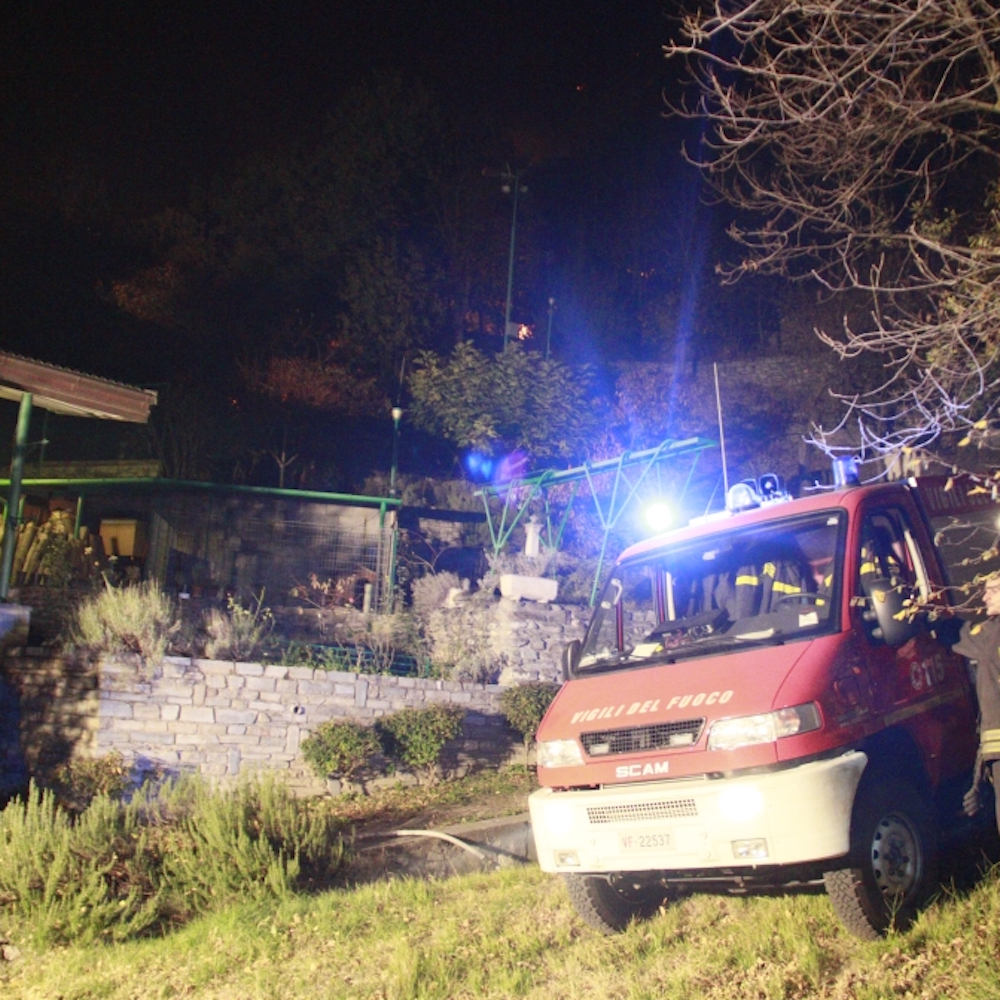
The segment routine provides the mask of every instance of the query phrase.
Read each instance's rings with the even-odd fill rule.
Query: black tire
[[[862,782],[855,803],[852,819],[850,866],[824,874],[824,883],[833,907],[844,926],[854,935],[865,940],[876,940],[891,929],[906,930],[937,886],[937,849],[936,832],[929,808],[903,777],[894,781],[886,779]]]
[[[656,885],[638,887],[629,882],[626,877],[609,877],[566,874],[563,876],[571,900],[580,917],[593,928],[605,934],[618,933],[625,930],[632,921],[649,919],[657,913],[669,896],[666,888]]]

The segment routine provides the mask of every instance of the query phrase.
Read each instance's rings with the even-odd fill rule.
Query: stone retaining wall
[[[327,788],[314,775],[299,752],[302,739],[321,722],[339,718],[369,720],[408,707],[422,707],[437,701],[458,704],[467,710],[462,735],[446,749],[445,769],[457,772],[519,758],[520,738],[509,730],[499,712],[499,686],[376,675],[363,675],[249,663],[168,658],[152,679],[141,679],[133,664],[108,660],[90,664],[26,652],[7,655],[4,672],[20,697],[20,745],[28,773],[43,773],[73,756],[101,756],[119,750],[138,772],[157,769],[170,773],[197,771],[216,783],[261,770],[283,773],[295,790],[304,794],[322,793]]]
[[[503,598],[486,605],[475,595],[463,603],[431,613],[429,629],[435,662],[455,663],[470,670],[472,674],[482,673],[506,685],[538,680],[557,682],[561,679],[561,661],[563,648],[571,639],[582,638],[590,612],[589,608],[517,601]]]
[[[310,668],[170,657],[148,678],[132,663],[105,659],[98,663],[52,656],[41,649],[10,649],[3,661],[3,680],[20,707],[8,720],[18,728],[22,771],[41,775],[74,756],[101,756],[119,750],[136,770],[197,771],[214,781],[226,781],[259,769],[284,773],[292,787],[305,794],[323,792],[326,786],[315,777],[300,753],[301,740],[322,722],[343,717],[366,721],[406,708],[446,701],[466,709],[462,736],[446,749],[445,768],[455,772],[522,759],[520,736],[508,728],[500,712],[501,685],[316,670]],[[582,609],[501,600],[492,608],[486,628],[491,655],[504,664],[503,685],[537,679],[557,680],[563,643],[583,633]],[[13,776],[17,747],[10,746],[14,732],[7,732],[7,776]],[[462,630],[469,609],[447,609]]]

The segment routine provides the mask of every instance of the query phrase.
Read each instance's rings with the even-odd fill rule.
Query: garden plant
[[[356,773],[366,765],[381,748],[379,736],[374,728],[348,719],[324,722],[302,741],[301,748],[303,756],[320,778],[333,777],[339,779],[345,792],[351,791]]]
[[[422,708],[407,708],[378,720],[377,727],[383,750],[387,757],[404,766],[413,769],[420,779],[433,783],[440,775],[440,760],[442,751],[447,742],[457,736],[461,729],[464,712],[459,706],[438,703]]]
[[[527,766],[530,749],[541,721],[559,689],[558,685],[541,682],[531,682],[507,688],[501,695],[500,702],[501,710],[508,723],[523,736],[525,758],[525,766]]]

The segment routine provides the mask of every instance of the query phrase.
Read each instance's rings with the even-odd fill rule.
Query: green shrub
[[[78,757],[57,766],[53,772],[53,787],[61,803],[72,809],[83,810],[100,794],[113,799],[120,798],[129,784],[129,768],[120,752],[114,751],[104,756],[95,758]]]
[[[500,700],[501,711],[511,727],[523,735],[526,765],[530,748],[533,742],[540,722],[559,689],[558,685],[542,682],[531,682],[508,688],[502,694]]]
[[[0,902],[6,914],[20,921],[40,945],[108,938],[116,940],[139,934],[156,921],[161,896],[142,865],[149,843],[140,829],[138,812],[101,795],[74,821],[72,815],[58,806],[54,792],[32,786],[25,801],[14,799],[0,814]]]
[[[448,571],[428,573],[414,580],[411,586],[411,603],[413,611],[418,620],[425,621],[430,613],[443,607],[452,589],[461,588],[461,579],[456,573]]]
[[[162,660],[170,636],[178,626],[177,613],[170,598],[162,592],[155,581],[148,581],[139,585],[116,588],[108,586],[81,602],[75,612],[70,631],[72,641],[74,645],[102,654],[136,653],[149,665],[156,665]]]
[[[458,735],[464,716],[464,710],[455,705],[435,704],[421,709],[407,708],[378,720],[376,727],[385,755],[403,765],[412,768],[422,777],[430,781],[435,780],[438,774],[441,753],[446,743]]]
[[[335,823],[320,802],[296,799],[285,786],[270,777],[257,781],[244,782],[225,790],[212,790],[203,780],[180,782],[166,799],[161,795],[162,807],[183,817],[178,825],[180,849],[173,848],[164,855],[164,872],[175,906],[183,898],[189,915],[242,899],[281,898],[296,888],[327,882],[343,861],[344,851]]]
[[[443,608],[429,612],[426,619],[425,630],[431,661],[439,675],[450,679],[489,683],[496,680],[504,664],[504,658],[496,654],[492,646],[492,626],[496,623],[497,605],[490,591],[481,590],[465,597],[459,607]]]
[[[59,807],[54,792],[31,787],[25,800],[15,799],[0,812],[0,913],[12,919],[40,945],[99,940],[122,940],[172,927],[202,912],[240,900],[283,896],[292,889],[325,883],[343,862],[343,844],[332,817],[315,803],[299,800],[274,781],[246,783],[225,791],[213,791],[201,780],[189,778],[137,792],[126,804],[99,793],[78,817]]]
[[[274,624],[273,615],[269,608],[263,605],[264,590],[252,597],[249,607],[244,607],[236,598],[228,597],[226,611],[213,608],[207,612],[204,626],[208,636],[205,646],[205,655],[211,659],[223,658],[235,660],[246,660],[253,656],[262,642],[270,633]]]
[[[366,673],[379,674],[389,673],[398,653],[412,655],[419,661],[423,655],[421,639],[416,621],[411,613],[404,611],[396,611],[391,613],[375,615],[364,618],[358,616],[348,621],[347,637],[350,642],[367,651],[364,655],[358,658],[353,669]]]
[[[339,777],[346,786],[352,783],[355,772],[365,765],[380,749],[379,737],[373,728],[350,720],[323,722],[301,744],[302,754],[318,776],[323,779],[329,776]]]

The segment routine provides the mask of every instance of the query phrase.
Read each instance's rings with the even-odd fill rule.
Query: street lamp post
[[[396,497],[396,490],[395,486],[396,480],[398,460],[399,427],[403,410],[397,406],[392,408],[391,413],[393,421],[393,435],[392,458],[390,472],[389,493],[390,497]]]
[[[548,300],[548,318],[546,344],[545,357],[547,361],[550,356],[551,339],[553,316],[555,305],[555,298],[550,296]]]
[[[506,351],[510,330],[512,303],[512,292],[515,254],[517,209],[519,194],[527,191],[527,187],[520,184],[518,169],[511,173],[509,165],[501,176],[502,182],[501,191],[506,194],[513,194],[513,201],[506,296],[503,347]]]

